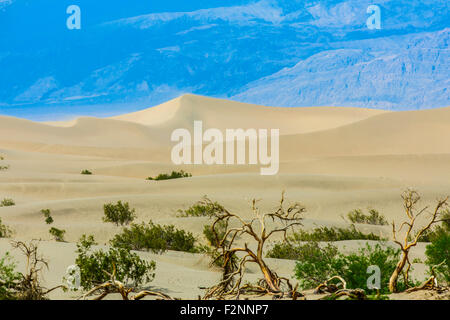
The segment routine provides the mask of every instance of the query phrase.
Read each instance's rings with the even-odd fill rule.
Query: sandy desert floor
[[[287,108],[265,107],[190,95],[186,95],[156,107],[109,119],[81,118],[68,122],[40,123],[0,116],[0,155],[6,158],[0,162],[11,167],[0,172],[0,199],[13,198],[16,206],[0,208],[0,219],[15,231],[14,238],[24,240],[41,239],[40,250],[50,262],[50,269],[43,274],[47,287],[59,284],[68,266],[74,264],[76,243],[82,234],[93,234],[99,243],[106,244],[121,228],[102,222],[103,204],[120,200],[129,202],[138,214],[137,222],[152,220],[157,223],[172,224],[194,233],[201,239],[206,218],[177,218],[177,210],[187,208],[205,195],[247,218],[251,215],[249,203],[253,198],[261,199],[260,208],[268,211],[276,207],[283,189],[289,201],[299,201],[307,207],[303,228],[310,229],[316,226],[347,226],[342,216],[354,208],[379,210],[388,220],[402,221],[403,209],[400,195],[408,186],[417,189],[423,196],[422,204],[434,204],[437,198],[450,194],[450,108],[417,111],[395,112],[354,108]],[[260,176],[259,165],[209,166],[205,165],[175,166],[170,159],[171,148],[170,133],[177,128],[192,129],[194,120],[202,120],[205,127],[223,129],[230,128],[280,128],[280,172],[274,176]],[[179,298],[195,298],[204,292],[198,288],[212,285],[221,274],[209,266],[209,259],[199,254],[169,252],[162,255],[138,253],[156,261],[157,268],[152,287]],[[39,210],[50,208],[57,227],[66,230],[66,243],[53,242]],[[145,181],[146,177],[181,168],[193,174],[192,178],[163,181]],[[294,261],[269,259],[269,264],[281,275],[293,277]],[[390,226],[357,225],[359,229],[390,237]],[[12,251],[8,239],[0,239],[0,255],[9,250],[19,263],[19,269],[24,267],[19,251]],[[344,250],[352,251],[364,245],[365,241],[345,241],[336,244]],[[421,243],[413,249],[411,258],[424,258],[425,244]],[[50,298],[72,298],[75,294],[53,291]],[[414,264],[416,277],[424,278],[424,264]],[[249,268],[248,280],[259,279],[258,269]],[[91,176],[79,174],[84,168],[94,172]]]

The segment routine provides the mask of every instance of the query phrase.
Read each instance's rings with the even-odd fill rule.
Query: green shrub
[[[86,290],[105,282],[111,279],[111,276],[115,269],[115,278],[128,286],[132,285],[135,288],[148,283],[154,279],[156,265],[154,261],[148,262],[142,259],[136,254],[124,248],[111,247],[108,251],[98,250],[93,250],[92,246],[96,244],[93,236],[83,236],[77,244],[77,257],[75,262],[80,271],[80,284],[82,288]]]
[[[312,232],[308,232],[304,230],[297,231],[290,237],[290,241],[298,242],[301,241],[327,241],[332,242],[336,241],[353,240],[382,240],[380,237],[372,233],[368,234],[365,234],[357,230],[353,224],[349,229],[344,228],[324,227],[315,228]]]
[[[3,224],[1,218],[0,219],[0,238],[7,238],[11,237],[12,233],[12,230],[7,226]]]
[[[3,199],[0,203],[0,207],[14,206],[15,204],[14,200],[9,198],[7,198]]]
[[[384,293],[389,292],[388,287],[389,279],[393,272],[399,260],[400,254],[400,250],[395,249],[388,247],[383,248],[378,244],[373,247],[367,244],[365,248],[361,248],[358,253],[353,253],[349,255],[345,256],[341,254],[339,255],[340,261],[340,265],[337,266],[342,270],[339,274],[347,281],[347,286],[350,288],[361,288],[366,289],[367,281],[369,275],[367,273],[367,268],[372,265],[375,265],[379,267],[381,272],[381,286],[380,291]]]
[[[367,244],[365,248],[361,248],[358,252],[347,255],[337,252],[337,248],[329,244],[324,248],[320,248],[317,243],[311,242],[297,249],[302,253],[296,264],[295,274],[303,288],[310,288],[314,287],[335,275],[340,275],[347,283],[347,288],[355,289],[359,288],[367,290],[367,280],[369,276],[367,273],[367,268],[372,265],[379,266],[381,273],[381,285],[380,292],[385,293],[389,292],[388,287],[389,279],[399,259],[400,251],[389,247],[383,248],[378,244],[373,247]]]
[[[210,217],[214,216],[215,213],[220,212],[224,210],[224,207],[217,202],[211,203],[205,203],[201,201],[197,203],[196,203],[186,210],[179,210],[179,217]]]
[[[135,209],[130,209],[128,202],[123,204],[120,200],[115,204],[109,203],[104,205],[104,213],[103,222],[111,222],[117,225],[126,225],[133,221],[136,218]]]
[[[355,209],[347,214],[348,219],[353,223],[371,224],[374,225],[388,225],[387,219],[376,210],[372,209],[370,209],[368,214],[367,215],[363,213],[361,209]]]
[[[288,253],[289,256],[297,260],[295,271],[296,276],[300,281],[300,286],[305,289],[315,287],[319,284],[336,275],[335,270],[336,258],[338,254],[338,248],[331,244],[327,244],[323,249],[317,242],[309,242],[302,245],[294,246],[294,248],[287,250],[287,247],[281,248],[282,250],[275,249],[271,254],[272,257],[276,257]]]
[[[154,178],[152,177],[148,177],[147,180],[155,180],[157,181],[162,180],[166,180],[182,178],[192,177],[192,175],[181,170],[182,171],[172,171],[170,175],[165,173],[161,174],[160,174]]]
[[[11,167],[9,165],[3,166],[0,165],[0,171],[5,170],[7,170]]]
[[[82,170],[81,173],[83,175],[92,175],[92,172],[86,169],[84,170]]]
[[[64,236],[66,232],[65,230],[57,229],[59,228],[52,227],[49,231],[49,233],[53,236],[56,241],[60,242],[64,242]]]
[[[44,215],[46,224],[52,224],[54,221],[51,215],[51,213],[50,209],[43,209],[42,208],[41,213]]]
[[[450,232],[443,232],[436,238],[435,238],[431,244],[427,245],[425,254],[426,253],[427,258],[426,263],[431,269],[434,266],[440,265],[436,268],[436,272],[441,280],[443,280],[448,283],[450,283]]]
[[[12,260],[10,255],[7,251],[4,257],[0,258],[0,300],[12,300],[16,299],[15,294],[12,289],[16,282],[21,279],[21,274],[15,271],[16,265]]]
[[[128,228],[124,228],[121,234],[117,234],[110,242],[112,246],[125,248],[129,250],[142,250],[151,251],[155,253],[161,253],[168,250],[189,252],[193,253],[198,251],[196,244],[196,240],[192,233],[177,229],[172,225],[164,226],[155,224],[151,221],[147,224],[143,223],[139,224],[133,224]]]
[[[59,242],[64,242],[64,236],[66,232],[65,230],[60,229],[53,227],[51,229],[50,227],[49,233],[53,236],[54,240],[58,241]],[[41,212],[44,216],[46,224],[50,225],[51,224],[54,222],[52,215],[51,217],[51,213],[50,209],[42,209]]]

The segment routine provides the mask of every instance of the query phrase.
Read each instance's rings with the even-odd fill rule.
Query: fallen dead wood
[[[342,285],[343,289],[345,289],[347,285],[345,280],[342,277],[338,276],[333,276],[333,277],[327,280],[323,283],[316,287],[314,291],[315,294],[328,293],[333,293],[339,290],[339,285],[338,287],[339,282],[338,284],[329,283],[333,280],[338,279]]]
[[[157,297],[157,300],[178,300],[160,292],[145,290],[140,291],[135,294],[130,296],[130,293],[134,292],[134,288],[129,288],[121,282],[115,279],[115,274],[116,270],[114,265],[112,274],[107,273],[111,276],[111,279],[106,282],[102,284],[98,285],[91,289],[82,296],[77,299],[86,300],[90,295],[99,294],[91,300],[101,300],[110,294],[119,293],[123,300],[140,300],[148,296],[153,296]]]
[[[343,297],[347,297],[353,300],[366,300],[367,298],[364,289],[347,289],[346,286],[347,286],[346,282],[342,277],[338,276],[334,276],[321,284],[315,289],[315,293],[319,293],[330,292],[330,294],[320,299],[322,300],[337,299]],[[342,285],[343,289],[339,289],[337,284],[330,284],[331,281],[337,279],[338,279]]]
[[[431,277],[425,281],[420,285],[409,289],[404,292],[409,293],[410,293],[423,290],[428,290],[445,291],[445,289],[449,289],[445,287],[440,287],[438,284],[436,273],[436,268],[437,268],[442,265],[447,261],[445,260],[439,264],[432,267],[431,270]]]

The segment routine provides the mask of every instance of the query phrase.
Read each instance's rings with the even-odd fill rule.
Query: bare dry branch
[[[232,296],[237,299],[242,294],[272,295],[277,298],[286,297],[297,299],[300,295],[297,291],[297,286],[293,287],[288,279],[279,277],[267,266],[263,256],[264,246],[267,240],[276,234],[282,234],[285,239],[288,231],[296,226],[301,226],[302,214],[306,211],[304,207],[297,203],[285,208],[285,198],[283,193],[278,207],[274,212],[264,213],[257,206],[257,200],[252,200],[251,205],[253,217],[250,221],[246,220],[239,215],[230,212],[224,208],[215,213],[213,217],[214,221],[211,227],[212,232],[218,244],[219,257],[216,259],[222,258],[224,271],[221,281],[207,291],[203,298],[208,299],[214,298],[223,299]],[[256,263],[262,272],[263,278],[258,285],[245,284],[241,286],[246,263]],[[244,236],[249,236],[256,244],[256,250],[250,249],[247,243],[243,246],[236,246],[236,240]],[[226,230],[221,238],[216,231],[216,227],[220,222],[225,222]],[[228,265],[238,252],[245,254],[236,265]],[[276,227],[269,228],[267,224],[269,219]],[[212,201],[206,198],[206,204],[211,205]],[[230,224],[239,225],[230,229]]]
[[[408,255],[411,248],[416,246],[421,236],[435,224],[439,221],[439,217],[448,206],[448,197],[438,200],[434,210],[426,225],[420,228],[411,241],[411,235],[416,223],[417,218],[427,211],[429,207],[426,206],[419,210],[415,209],[421,198],[418,192],[410,189],[407,189],[402,195],[404,209],[408,220],[402,223],[399,229],[397,230],[394,222],[392,222],[392,227],[393,241],[400,247],[402,254],[401,258],[391,276],[389,283],[389,288],[390,292],[397,292],[397,284],[399,275],[403,272],[404,267],[407,266],[406,270],[403,274],[405,285],[408,286],[409,280],[409,273],[411,266]],[[404,243],[401,243],[397,238],[397,234],[401,231],[404,226],[408,226],[404,235]]]

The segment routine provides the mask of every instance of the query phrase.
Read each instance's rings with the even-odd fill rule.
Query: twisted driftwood
[[[91,289],[86,293],[78,299],[86,300],[90,296],[96,293],[96,292],[100,292],[100,294],[92,300],[101,300],[110,294],[115,293],[119,293],[123,300],[140,300],[147,296],[155,296],[159,298],[156,300],[177,300],[163,293],[147,290],[143,290],[139,292],[132,296],[129,294],[135,290],[131,288],[128,288],[121,282],[115,279],[115,275],[116,269],[114,265],[112,274],[107,273],[111,276],[111,279],[106,282],[95,287]]]
[[[416,246],[422,234],[423,234],[428,230],[436,223],[440,221],[439,218],[445,208],[449,205],[448,203],[449,197],[438,200],[436,205],[427,224],[418,231],[413,238],[410,233],[413,231],[417,218],[423,214],[423,213],[428,211],[428,206],[418,210],[417,205],[421,198],[417,191],[408,189],[403,193],[402,197],[404,204],[405,213],[408,219],[407,221],[403,222],[398,230],[396,228],[395,222],[392,222],[393,241],[400,246],[402,254],[401,258],[391,276],[389,282],[389,289],[391,293],[398,292],[397,284],[398,282],[398,278],[402,273],[402,272],[406,265],[406,269],[403,274],[405,285],[408,285],[409,281],[409,273],[411,266],[409,259],[409,252],[412,247]],[[397,233],[401,231],[406,225],[406,231],[404,237],[403,243],[397,239]]]

